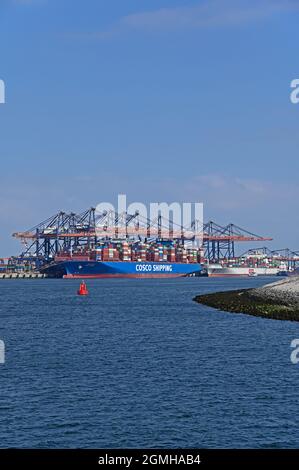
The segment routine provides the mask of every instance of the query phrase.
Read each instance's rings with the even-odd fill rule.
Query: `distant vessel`
[[[289,270],[281,269],[283,270],[278,270],[277,274],[276,275],[280,277],[286,277],[292,274],[292,271],[287,271]]]
[[[299,274],[299,270],[297,269],[293,269],[291,268],[289,269],[286,267],[278,270],[277,276],[283,277],[294,276],[298,276]]]

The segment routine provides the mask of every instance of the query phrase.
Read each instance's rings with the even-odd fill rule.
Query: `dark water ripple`
[[[78,282],[57,280],[1,281],[0,320],[0,337],[6,343],[6,364],[0,367],[0,447],[7,447],[204,447],[299,447],[298,425],[299,400],[298,395],[299,367],[290,363],[290,341],[299,336],[298,323],[274,321],[220,312],[191,302],[196,294],[218,290],[261,285],[265,279],[175,279],[171,280],[101,280],[88,282],[91,294],[87,299],[75,295]]]

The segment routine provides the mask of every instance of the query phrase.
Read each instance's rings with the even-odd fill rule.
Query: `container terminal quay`
[[[193,221],[190,227],[181,227],[159,215],[155,220],[144,219],[138,212],[131,214],[126,212],[119,214],[113,211],[108,211],[98,214],[95,208],[91,208],[80,214],[60,212],[28,230],[14,233],[13,237],[21,241],[22,251],[20,255],[0,259],[0,279],[33,278],[118,278],[128,277],[137,278],[143,277],[154,278],[192,276],[229,277],[254,276],[289,276],[299,269],[299,251],[287,249],[271,250],[264,245],[273,238],[260,236],[231,223],[225,226],[220,225],[212,221],[203,224],[198,221]],[[261,244],[260,248],[250,248],[243,252],[240,248],[245,243]],[[237,250],[243,254],[237,256]]]

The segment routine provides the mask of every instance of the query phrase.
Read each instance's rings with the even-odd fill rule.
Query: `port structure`
[[[263,237],[248,231],[232,223],[225,226],[222,226],[210,220],[209,222],[204,224],[203,229],[203,244],[205,251],[205,258],[210,261],[216,262],[220,260],[227,260],[236,258],[235,247],[236,242],[257,242],[272,241],[272,238],[268,237]]]
[[[144,217],[137,211],[132,214],[125,212],[119,214],[111,210],[99,214],[95,208],[91,208],[79,214],[60,212],[49,218],[27,231],[14,233],[13,236],[21,241],[24,246],[24,250],[20,258],[35,257],[38,264],[55,257],[58,253],[65,252],[72,253],[81,248],[92,250],[99,242],[107,240],[128,240],[132,243],[137,243],[144,239],[148,241],[158,239],[163,240],[167,239],[177,241],[183,244],[194,245],[202,249],[203,257],[208,260],[214,262],[223,259],[230,259],[235,258],[235,243],[244,242],[258,242],[271,241],[272,238],[258,236],[231,223],[225,226],[219,225],[212,221],[205,223],[201,221],[193,221],[189,227],[180,226],[169,220],[159,215],[153,220]]]

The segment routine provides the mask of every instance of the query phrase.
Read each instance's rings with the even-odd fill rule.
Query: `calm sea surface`
[[[277,321],[220,312],[193,302],[191,298],[200,293],[262,285],[270,279],[232,279],[184,278],[167,280],[92,280],[88,282],[90,296],[86,298],[76,296],[79,281],[57,280],[0,280],[0,337],[6,344],[6,364],[0,366],[0,447],[54,448],[153,447],[239,447],[274,448],[299,446],[299,365],[290,363],[291,341],[299,336],[299,323]]]

